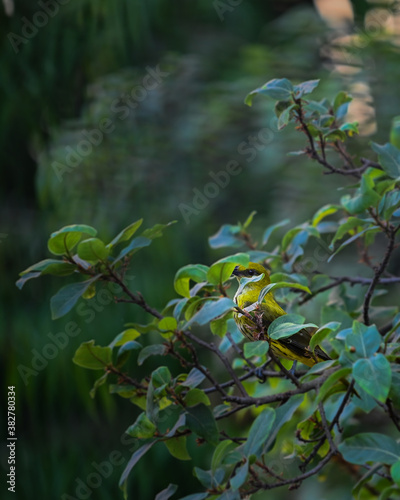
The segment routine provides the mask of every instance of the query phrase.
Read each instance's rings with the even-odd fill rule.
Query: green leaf
[[[247,459],[244,464],[237,468],[236,473],[230,480],[231,488],[234,490],[238,490],[243,484],[246,480],[248,473],[249,463]]]
[[[103,261],[107,259],[109,253],[109,249],[105,246],[104,242],[97,238],[91,238],[83,241],[79,244],[77,250],[78,256],[82,259],[90,262],[94,262]]]
[[[133,437],[144,439],[153,437],[154,434],[157,428],[149,419],[143,411],[137,418],[134,424],[131,425],[125,432],[129,435]]]
[[[117,245],[118,244],[131,239],[134,234],[141,225],[143,221],[143,219],[139,219],[139,220],[131,224],[125,228],[115,237],[113,239],[110,243],[107,244],[107,248],[111,249]]]
[[[208,406],[212,405],[207,395],[200,389],[195,388],[190,390],[189,390],[184,399],[186,406],[190,407],[202,403],[207,406]]]
[[[267,353],[269,349],[269,345],[267,341],[260,340],[260,341],[251,342],[247,343],[244,344],[244,354],[246,358],[249,358],[255,356],[262,356]]]
[[[136,251],[142,248],[149,246],[151,243],[151,239],[150,239],[146,237],[141,236],[134,238],[126,247],[122,249],[118,256],[114,259],[113,264],[114,265],[125,257],[129,257],[133,255]]]
[[[57,319],[63,316],[69,312],[74,306],[78,300],[86,291],[101,275],[97,275],[92,278],[86,281],[67,285],[63,287],[51,298],[50,303],[51,309],[52,319]]]
[[[183,328],[186,328],[196,323],[200,325],[203,325],[208,323],[212,320],[222,315],[235,306],[235,303],[229,298],[224,297],[214,301],[209,301],[185,324]]]
[[[295,314],[287,314],[277,318],[272,322],[268,328],[268,334],[271,339],[278,340],[282,338],[286,338],[291,336],[297,333],[306,328],[317,328],[317,325],[310,323],[303,324],[304,320],[302,316]]]
[[[346,346],[352,353],[355,348],[355,354],[360,358],[367,358],[374,354],[378,350],[382,340],[382,338],[375,325],[367,326],[356,321],[353,322],[353,332],[347,335],[345,340]]]
[[[177,491],[178,487],[177,485],[173,484],[169,484],[168,487],[161,491],[157,494],[154,500],[167,500]]]
[[[328,132],[329,133],[324,134],[324,137],[325,141],[330,142],[340,141],[343,142],[345,141],[347,137],[345,132],[339,129],[335,129]]]
[[[262,449],[263,445],[267,438],[275,420],[276,416],[275,410],[272,408],[266,408],[259,414],[251,426],[247,440],[243,446],[243,452],[246,457],[253,455],[260,456]]]
[[[205,378],[205,376],[200,370],[195,367],[190,371],[190,372],[187,377],[182,383],[182,385],[193,389],[194,388],[201,384]]]
[[[291,221],[288,219],[284,219],[284,220],[268,227],[264,233],[262,241],[262,246],[266,245],[270,237],[275,230],[288,224]]]
[[[364,174],[361,180],[360,188],[359,186],[354,197],[347,195],[342,197],[341,203],[348,213],[353,214],[359,214],[363,212],[371,206],[376,206],[380,201],[381,197],[378,192],[374,191],[374,182],[373,178],[368,176]]]
[[[125,482],[127,479],[132,469],[143,455],[154,445],[156,441],[152,441],[146,443],[140,448],[134,452],[121,476],[119,484],[121,488],[122,486],[123,488]]]
[[[228,328],[228,320],[231,319],[232,315],[228,313],[229,314],[226,314],[222,317],[218,319],[214,320],[210,322],[210,328],[213,334],[218,336],[222,338],[226,333]]]
[[[175,318],[173,317],[168,316],[161,319],[158,324],[158,329],[161,331],[166,332],[170,331],[172,332],[176,330],[177,326],[177,322]]]
[[[333,103],[333,109],[338,119],[342,118],[346,115],[349,103],[354,99],[350,96],[350,95],[343,91],[340,91],[336,96]]]
[[[389,143],[382,145],[376,144],[378,143],[370,142],[371,146],[374,151],[378,154],[378,160],[383,169],[390,177],[395,179],[400,176],[400,150],[393,145]]]
[[[57,231],[52,233],[48,242],[48,247],[49,251],[55,255],[64,255],[70,252],[80,240],[84,234],[94,237],[97,233],[97,230],[90,226],[85,225],[72,225],[66,226]]]
[[[98,388],[103,385],[107,380],[109,373],[107,372],[100,377],[96,380],[92,388],[89,393],[91,398],[95,398],[95,395]]]
[[[391,475],[395,483],[399,486],[400,486],[400,460],[399,460],[393,464],[390,470]]]
[[[335,213],[342,208],[340,205],[327,204],[320,208],[315,214],[312,220],[312,225],[313,227],[317,227],[319,223],[322,220],[326,217]]]
[[[146,229],[140,236],[151,240],[158,238],[162,236],[164,229],[165,229],[172,225],[176,223],[178,221],[172,221],[166,224],[156,224],[151,228]]]
[[[219,434],[215,419],[210,409],[201,403],[193,407],[186,408],[187,414],[186,419],[186,423],[190,430],[199,436],[203,438],[212,445],[217,446],[219,439]]]
[[[367,359],[358,359],[353,366],[353,376],[357,383],[370,395],[377,399],[378,401],[385,402],[389,393],[392,377],[390,364],[383,354],[379,353]]]
[[[141,335],[137,330],[133,328],[130,328],[126,330],[117,335],[114,339],[108,346],[112,348],[123,345],[128,342],[131,341],[135,340],[137,338]]]
[[[228,280],[231,276],[234,269],[237,265],[242,265],[247,267],[249,263],[249,258],[248,254],[244,253],[237,253],[239,254],[232,255],[219,260],[211,266],[207,273],[207,281],[215,285],[221,284]]]
[[[348,245],[367,233],[371,231],[378,232],[381,230],[378,226],[371,226],[359,232],[348,239],[339,246],[333,254],[331,254],[327,261],[328,263],[344,248]]]
[[[171,438],[163,442],[167,448],[172,456],[180,460],[191,460],[191,456],[189,454],[187,450],[186,440],[186,436],[179,436],[181,437]]]
[[[345,460],[351,463],[363,465],[368,462],[380,462],[391,465],[396,463],[400,458],[400,444],[396,442],[393,438],[387,435],[378,433],[361,433],[346,439],[339,445],[339,450]]]
[[[247,95],[244,102],[249,106],[252,106],[252,102],[254,95],[259,94],[263,94],[273,99],[278,100],[289,100],[292,96],[294,89],[292,83],[288,79],[285,78],[281,79],[274,79],[268,82],[261,87],[254,90]]]
[[[94,370],[103,369],[107,366],[111,364],[112,358],[112,350],[110,347],[106,347],[96,346],[94,339],[86,342],[82,343],[75,353],[73,360],[74,363],[81,367]]]
[[[189,285],[191,279],[197,283],[203,282],[207,280],[207,273],[209,268],[207,266],[199,264],[194,265],[187,265],[179,269],[175,275],[174,284],[175,291],[180,295],[187,298],[190,298],[190,289]]]
[[[280,115],[278,121],[278,130],[281,130],[288,125],[289,121],[291,121],[293,115],[291,114],[293,110],[293,109],[298,108],[298,104],[292,104],[292,105],[286,108]]]
[[[45,259],[31,266],[25,270],[20,273],[20,276],[24,276],[24,275],[37,272],[41,275],[49,274],[57,276],[64,276],[72,274],[78,267],[69,262],[65,262],[60,260],[54,259]]]
[[[16,285],[20,290],[22,289],[25,283],[31,279],[37,278],[41,276],[41,272],[31,272],[33,273],[28,273],[26,274],[18,280],[17,279]]]
[[[339,322],[330,322],[320,327],[312,336],[310,342],[310,348],[313,352],[315,348],[322,343],[322,342],[330,333],[335,331],[340,327],[341,323]]]
[[[318,85],[320,80],[316,79],[317,80],[312,80],[306,81],[294,86],[295,97],[298,98],[296,99],[300,98],[305,94],[309,94],[313,92]]]
[[[311,292],[308,287],[297,283],[281,282],[277,283],[272,283],[263,288],[260,293],[258,300],[259,305],[260,304],[264,301],[265,296],[273,290],[281,288],[287,288],[298,289],[306,292],[311,294]]]
[[[339,381],[346,378],[351,372],[351,368],[344,367],[338,370],[331,374],[325,381],[320,388],[317,397],[317,403],[322,402],[331,390],[334,385]]]
[[[202,493],[197,493],[188,495],[178,500],[203,500],[207,498],[208,496],[208,492],[204,492]]]
[[[214,471],[219,467],[227,453],[233,449],[236,445],[231,441],[227,439],[228,440],[221,441],[215,449],[213,455],[211,463],[211,467],[212,471]]]
[[[243,224],[243,229],[247,229],[250,225],[252,222],[254,217],[257,213],[256,211],[252,211]]]
[[[166,351],[166,346],[161,344],[157,344],[155,345],[151,345],[147,346],[140,352],[138,357],[137,362],[139,366],[142,365],[145,360],[149,357],[155,355],[165,355]]]
[[[210,247],[214,249],[226,247],[231,247],[236,248],[244,245],[244,240],[240,237],[241,233],[241,229],[239,225],[232,225],[226,224],[221,227],[215,235],[209,237],[209,243]]]
[[[354,135],[355,134],[359,135],[359,131],[358,127],[359,123],[357,122],[347,122],[340,126],[340,130],[341,130],[347,133],[350,137]]]
[[[125,363],[129,356],[131,351],[134,350],[138,349],[142,349],[142,345],[139,343],[135,341],[128,341],[122,345],[118,351],[117,356],[117,363],[118,367],[122,366]]]
[[[206,471],[198,467],[194,467],[193,474],[198,478],[202,485],[208,489],[217,488],[223,479],[225,474],[224,469],[220,468],[215,471],[215,474],[211,471]]]
[[[330,247],[332,250],[334,247],[334,243],[338,240],[342,238],[347,233],[352,230],[356,228],[362,227],[369,224],[367,221],[351,216],[343,223],[341,223],[334,236],[331,242]]]
[[[271,449],[280,430],[284,424],[292,419],[294,413],[304,400],[304,394],[299,394],[291,397],[287,402],[280,406],[275,409],[276,417],[274,420],[273,424],[268,436],[267,440],[265,440],[262,453],[267,453]]]

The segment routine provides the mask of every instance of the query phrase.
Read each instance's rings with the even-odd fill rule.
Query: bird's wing
[[[288,346],[288,348],[297,353],[304,356],[305,352],[309,347],[310,341],[313,334],[318,328],[309,327],[311,328],[305,328],[290,337],[285,338],[278,340],[283,344]],[[329,360],[331,359],[321,348],[317,346],[314,350],[315,355],[319,358],[325,360]]]

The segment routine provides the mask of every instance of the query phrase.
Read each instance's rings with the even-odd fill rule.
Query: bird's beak
[[[232,276],[239,276],[239,271],[238,267],[240,266],[236,266],[232,273]]]

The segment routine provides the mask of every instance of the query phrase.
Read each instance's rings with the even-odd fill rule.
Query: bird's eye
[[[257,274],[257,271],[253,269],[249,269],[251,270],[248,270],[248,275],[253,276]]]

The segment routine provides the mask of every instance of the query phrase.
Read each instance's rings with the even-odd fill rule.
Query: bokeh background
[[[243,221],[252,210],[258,211],[253,224],[256,236],[268,225],[289,217],[293,226],[311,216],[323,203],[337,200],[334,178],[322,177],[319,168],[302,157],[287,157],[286,152],[302,148],[302,140],[293,129],[278,133],[271,103],[258,97],[250,109],[242,103],[247,93],[271,79],[286,77],[297,83],[309,79],[322,78],[316,97],[331,96],[343,88],[356,97],[350,108],[351,120],[359,120],[361,133],[353,151],[363,152],[370,139],[386,143],[392,117],[400,113],[398,85],[400,73],[400,8],[397,2],[354,0],[283,0],[266,2],[262,0],[141,0],[6,1],[0,3],[0,152],[2,172],[0,242],[1,269],[0,368],[3,391],[1,406],[5,409],[5,385],[17,386],[17,494],[13,498],[76,498],[77,479],[84,481],[94,470],[92,462],[101,463],[116,449],[127,459],[129,446],[120,443],[123,432],[135,419],[139,410],[101,387],[95,399],[88,397],[95,375],[72,364],[73,353],[81,342],[94,338],[105,345],[129,322],[146,320],[141,311],[119,304],[86,303],[86,315],[75,312],[54,322],[50,318],[49,299],[63,282],[49,277],[29,282],[20,292],[14,285],[20,271],[49,255],[46,244],[49,233],[71,222],[95,225],[105,240],[133,221],[143,217],[145,227],[174,220],[179,221],[147,250],[139,253],[131,268],[132,287],[142,291],[149,302],[160,308],[175,296],[171,282],[178,267],[197,262],[209,264],[225,254],[210,248],[207,239],[224,223]],[[159,447],[142,460],[131,482],[131,498],[151,499],[170,482],[181,484],[180,495],[196,491],[191,462],[178,463]],[[234,159],[240,163],[242,171],[202,208],[185,220],[181,203],[193,207],[194,196]],[[36,359],[51,341],[49,335],[63,332],[68,321],[76,321],[82,331],[25,381],[21,376],[22,367],[33,368]],[[311,478],[300,490],[290,493],[292,498],[347,498],[348,484],[334,477],[324,482]],[[75,166],[59,170],[71,151],[82,151],[86,131],[96,130],[103,119],[110,120],[113,129],[88,154],[82,153]],[[87,497],[95,499],[121,498],[117,485],[124,466],[120,465]],[[146,76],[160,70],[163,75],[153,89],[142,92]],[[206,467],[208,454],[193,443],[189,452],[200,455]],[[2,469],[6,470],[6,454],[3,440],[0,459]],[[286,498],[287,492],[274,491],[273,498]]]

